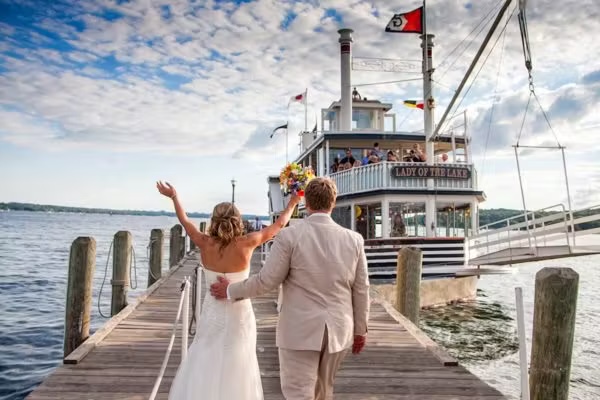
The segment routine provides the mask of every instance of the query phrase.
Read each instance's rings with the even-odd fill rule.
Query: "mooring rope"
[[[103,288],[106,280],[108,268],[110,257],[112,251],[114,240],[113,238],[113,241],[111,241],[109,249],[105,268],[104,275],[99,293],[98,298],[97,305],[98,311],[101,317],[106,318],[110,318],[110,317],[103,314],[100,305],[100,300],[101,302]]]
[[[131,249],[132,256],[130,259],[130,288],[134,290],[137,289],[138,285],[137,276],[136,259],[136,255],[135,250],[133,245],[131,245],[130,251]],[[135,287],[132,283],[134,279],[132,278],[135,278]],[[134,272],[132,276],[132,266]]]

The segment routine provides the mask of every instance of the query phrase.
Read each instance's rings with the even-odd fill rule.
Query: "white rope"
[[[101,309],[101,300],[103,289],[107,276],[108,267],[112,250],[114,241],[114,239],[113,239],[110,244],[105,267],[104,275],[101,286],[98,296],[97,303],[97,307],[99,315],[104,318],[110,318],[110,316],[104,315]]]
[[[186,292],[183,288],[189,284],[187,277],[183,282],[182,287],[182,292],[180,298],[177,314],[175,321],[173,325],[172,332],[170,340],[159,374],[155,383],[151,394],[148,400],[154,400],[156,396],[166,369],[174,343],[176,333],[178,324],[181,317],[183,306],[184,299]]]

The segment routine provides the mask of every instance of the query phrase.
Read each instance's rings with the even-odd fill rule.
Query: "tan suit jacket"
[[[260,272],[241,282],[231,284],[228,289],[231,298],[237,300],[254,297],[278,288],[282,284],[283,301],[277,328],[276,343],[278,347],[293,350],[308,350],[321,351],[326,325],[328,330],[328,352],[333,353],[349,348],[352,344],[354,335],[366,335],[370,302],[367,263],[362,236],[335,223],[328,214],[315,213],[299,223],[284,229],[277,235],[265,264]]]

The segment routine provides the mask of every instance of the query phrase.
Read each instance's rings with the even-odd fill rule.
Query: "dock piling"
[[[65,329],[63,354],[65,358],[68,355],[89,337],[90,320],[92,299],[92,286],[95,269],[96,251],[96,243],[94,238],[90,237],[79,237],[72,242],[70,253],[66,304],[65,315]]]
[[[530,400],[568,400],[573,343],[576,317],[576,309],[579,275],[572,268],[552,268],[546,267],[537,272],[535,282],[535,294],[531,358],[529,379],[530,383]]]
[[[132,240],[132,236],[130,232],[126,231],[119,231],[114,235],[113,264],[113,273],[111,283],[112,287],[111,308],[111,316],[118,314],[121,310],[127,306],[127,290],[130,285],[130,275]]]
[[[169,265],[171,269],[176,266],[181,259],[181,242],[183,239],[182,234],[183,230],[181,224],[176,224],[171,228],[170,233],[170,242]]]
[[[422,262],[422,251],[414,247],[403,247],[398,253],[397,265],[396,298],[396,307],[398,311],[412,322],[418,326],[420,306],[420,293]]]
[[[152,229],[150,237],[150,251],[149,258],[148,281],[148,287],[149,287],[162,277],[162,272],[163,249],[164,239],[164,233],[162,229]]]

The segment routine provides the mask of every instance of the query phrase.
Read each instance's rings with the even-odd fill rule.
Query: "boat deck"
[[[123,310],[70,355],[67,360],[70,364],[61,365],[33,392],[28,396],[28,400],[71,399],[102,400],[137,400],[148,399],[161,366],[168,344],[180,296],[180,286],[184,276],[192,276],[197,263],[197,255],[191,253],[177,267],[171,270],[135,304]],[[337,378],[335,387],[336,399],[430,400],[505,399],[503,395],[459,365],[415,326],[399,314],[386,303],[373,300],[370,317],[368,343],[363,353],[347,357]],[[280,388],[278,356],[275,341],[277,314],[275,305],[276,293],[271,293],[253,300],[257,321],[258,337],[257,350],[266,400],[284,400]],[[157,399],[167,399],[170,385],[180,361],[181,342],[179,328],[176,340]],[[255,273],[260,267],[260,256],[253,257],[252,267]]]

